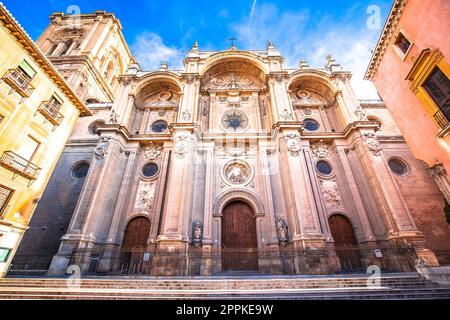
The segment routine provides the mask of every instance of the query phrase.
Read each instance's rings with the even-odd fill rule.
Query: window
[[[0,248],[0,263],[4,263],[7,262],[8,259],[11,251],[11,249],[7,248]]]
[[[332,174],[333,171],[331,165],[327,162],[322,160],[317,162],[316,167],[317,171],[322,174],[327,176]]]
[[[142,169],[142,173],[144,176],[149,178],[152,177],[156,176],[159,170],[159,166],[155,163],[149,163],[145,165],[144,165]]]
[[[152,131],[157,133],[161,133],[167,130],[168,126],[167,122],[163,120],[158,120],[154,122],[151,127]]]
[[[397,48],[401,51],[403,55],[406,55],[408,52],[412,44],[404,35],[402,32],[399,32],[399,33],[394,43]]]
[[[59,44],[53,44],[49,51],[48,51],[47,55],[52,55],[55,51],[58,45]]]
[[[36,72],[24,59],[19,65],[18,68],[29,78],[30,82],[32,78],[33,79],[36,74]]]
[[[319,129],[319,125],[318,122],[312,119],[306,119],[302,122],[304,123],[304,128],[309,131],[317,131]]]
[[[82,162],[75,165],[72,170],[72,177],[78,179],[80,179],[86,177],[88,173],[90,167],[89,163],[85,162]]]
[[[2,216],[7,206],[7,204],[11,197],[13,192],[12,190],[1,185],[0,186],[0,217]]]
[[[30,136],[27,136],[21,143],[17,152],[18,155],[25,159],[29,161],[31,161],[39,149],[40,143]]]
[[[408,172],[408,168],[406,164],[402,161],[399,159],[392,159],[388,161],[389,169],[390,167],[391,171],[400,176],[404,175]]]
[[[438,112],[434,116],[437,121],[441,127],[445,127],[449,123],[450,119],[450,81],[444,73],[437,67],[435,67],[430,75],[425,82],[423,86],[425,90],[429,95],[438,107]]]
[[[95,135],[100,135],[99,131],[98,130],[98,126],[106,125],[104,124],[106,123],[102,120],[96,120],[89,125],[88,130],[90,134]]]

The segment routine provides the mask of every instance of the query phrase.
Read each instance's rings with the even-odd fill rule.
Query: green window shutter
[[[24,59],[19,65],[19,66],[30,78],[34,78],[35,74],[36,76],[36,72]]]

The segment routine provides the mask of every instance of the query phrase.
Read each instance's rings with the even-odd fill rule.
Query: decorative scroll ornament
[[[153,182],[145,182],[141,181],[138,188],[137,195],[135,203],[135,209],[142,210],[146,210],[151,209],[152,205],[153,206],[156,187],[155,183]]]
[[[358,106],[354,113],[357,115],[359,121],[366,121],[368,120],[366,112],[361,106],[362,105],[358,105]]]
[[[285,246],[289,243],[288,226],[284,220],[280,218],[276,222],[277,234],[279,242],[281,246]]]
[[[158,145],[157,145],[153,142],[151,142],[149,146],[144,149],[144,155],[147,160],[155,160],[161,156],[162,146]]]
[[[328,157],[329,153],[329,145],[322,139],[319,141],[311,145],[312,151],[315,156],[319,158],[324,158]]]
[[[292,113],[290,113],[287,109],[283,109],[285,110],[280,114],[280,117],[284,120],[294,120],[294,117]]]
[[[365,133],[364,136],[364,140],[369,150],[372,154],[376,156],[380,156],[382,148],[375,134],[373,133]]]
[[[178,159],[184,159],[186,155],[188,152],[188,142],[189,136],[187,135],[180,135],[175,138],[175,154]]]
[[[101,137],[98,145],[95,150],[95,157],[99,160],[105,159],[104,158],[107,153],[110,143],[111,137]]]
[[[297,157],[299,155],[301,148],[301,143],[300,138],[298,135],[294,134],[287,134],[285,138],[286,140],[287,150],[290,152],[291,156]]]
[[[196,247],[200,247],[202,246],[203,234],[203,226],[201,222],[198,219],[194,221],[192,225],[192,245]]]

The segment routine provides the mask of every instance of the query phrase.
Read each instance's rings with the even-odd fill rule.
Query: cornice
[[[395,0],[392,7],[376,46],[373,53],[364,77],[365,80],[372,80],[376,73],[378,69],[380,63],[394,35],[394,31],[396,30],[397,26],[407,4],[408,0]]]
[[[53,66],[52,64],[39,49],[31,38],[1,2],[0,3],[0,20],[5,29],[9,31],[10,35],[16,39],[18,44],[29,54],[49,77],[63,92],[70,100],[80,112],[80,116],[88,116],[92,115],[90,111],[72,90],[69,86]]]

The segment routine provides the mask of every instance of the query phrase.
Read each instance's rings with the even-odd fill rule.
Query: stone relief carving
[[[435,165],[427,169],[428,173],[432,176],[446,200],[450,203],[450,182],[443,164],[436,159],[436,161]]]
[[[300,137],[296,134],[287,134],[285,138],[286,140],[287,150],[290,152],[291,156],[297,157],[299,155],[301,148],[301,144]]]
[[[144,149],[144,153],[145,159],[150,160],[155,160],[161,156],[162,149],[163,149],[161,145],[158,145],[153,142],[152,142]]]
[[[117,124],[118,122],[118,118],[119,116],[114,109],[111,109],[110,113],[109,114],[109,118],[108,123],[111,124]]]
[[[233,184],[243,184],[247,182],[249,180],[251,172],[249,165],[241,161],[234,161],[234,162],[227,164],[224,169],[224,175],[227,181]]]
[[[175,154],[178,159],[184,159],[186,155],[188,152],[189,144],[188,146],[189,136],[187,135],[180,135],[175,138],[175,151],[174,149]]]
[[[336,180],[324,180],[320,179],[319,181],[322,192],[323,198],[327,207],[330,208],[342,208],[342,203],[337,184]]]
[[[321,140],[311,145],[311,148],[314,155],[319,158],[324,158],[328,157],[329,153],[329,146],[322,138]]]
[[[364,136],[364,140],[369,150],[373,155],[378,156],[381,154],[382,147],[374,133],[366,133],[362,136]]]
[[[98,145],[95,150],[95,157],[99,160],[105,159],[104,158],[108,151],[110,143],[111,137],[101,137]]]
[[[184,110],[182,114],[182,120],[185,121],[190,121],[191,119],[191,115],[189,111],[185,110]]]
[[[201,222],[198,219],[194,221],[192,225],[192,244],[193,246],[198,247],[202,246],[203,234],[203,226]]]
[[[290,113],[287,109],[283,109],[285,110],[280,114],[280,117],[284,120],[294,120],[294,117],[292,113]]]
[[[153,182],[145,182],[141,181],[138,188],[137,195],[134,207],[139,210],[149,210],[153,206],[156,187],[155,183]]]
[[[362,121],[366,121],[368,120],[367,117],[366,111],[360,106],[362,105],[358,105],[357,110],[356,108],[355,113],[358,118],[358,120]]]
[[[277,234],[279,242],[281,246],[286,246],[289,242],[288,230],[288,226],[286,222],[282,219],[281,218],[276,221]]]
[[[313,93],[310,92],[300,88],[296,90],[295,89],[292,95],[293,102],[291,103],[295,106],[300,107],[310,106],[311,107],[317,107],[322,106],[326,104],[326,102],[320,95]]]

